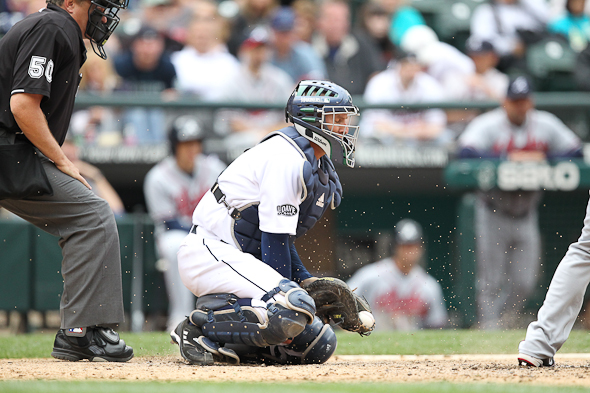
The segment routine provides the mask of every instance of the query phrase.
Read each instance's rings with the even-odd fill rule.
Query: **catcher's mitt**
[[[304,288],[314,300],[316,305],[316,315],[326,323],[331,320],[337,325],[346,330],[356,332],[362,335],[369,335],[375,326],[375,321],[371,313],[370,307],[366,300],[353,293],[353,292],[345,282],[339,279],[326,277],[317,279],[304,287]]]

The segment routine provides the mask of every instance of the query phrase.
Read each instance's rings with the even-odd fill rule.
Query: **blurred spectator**
[[[207,0],[200,0],[195,9],[194,17],[190,23],[185,47],[180,51],[172,54],[172,62],[177,73],[178,91],[196,95],[203,100],[215,100],[219,90],[229,78],[233,78],[239,69],[239,61],[229,53],[223,39],[224,34],[222,17],[218,14],[216,2]]]
[[[472,60],[458,49],[447,43],[439,41],[435,32],[429,27],[425,25],[418,25],[408,29],[401,42],[401,48],[405,51],[413,53],[417,56],[418,61],[426,67],[426,72],[440,83],[444,90],[446,99],[451,100],[460,99],[463,92],[466,86],[466,79],[475,73],[475,66]]]
[[[170,331],[194,309],[194,296],[183,284],[179,276],[176,254],[188,232],[192,224],[192,214],[195,206],[214,183],[217,177],[226,166],[214,156],[206,156],[202,154],[202,142],[205,134],[198,119],[194,116],[186,115],[177,118],[173,123],[168,135],[172,154],[153,167],[146,176],[144,184],[144,193],[148,211],[155,225],[155,235],[158,254],[161,259],[160,266],[163,271],[169,300],[168,331]]]
[[[162,35],[151,26],[144,25],[134,37],[129,50],[115,57],[114,64],[116,70],[123,80],[121,89],[127,91],[150,94],[158,94],[162,93],[164,97],[169,96],[174,92],[173,87],[176,77],[176,73],[169,54],[164,52],[165,43]],[[125,123],[125,136],[129,144],[158,143],[165,141],[165,111],[158,108],[147,109],[149,108],[128,108],[124,113]]]
[[[188,4],[184,4],[181,0],[139,0],[139,9],[136,13],[138,20],[132,22],[141,25],[148,25],[154,28],[164,36],[166,51],[171,52],[181,50],[186,40],[188,26],[191,20],[192,14],[192,9]],[[197,4],[200,0],[195,1]]]
[[[308,0],[296,0],[291,3],[291,6],[296,16],[294,32],[300,41],[306,42],[311,44],[313,35],[316,29],[316,18],[317,8],[315,2]]]
[[[347,283],[352,289],[356,288],[355,293],[366,298],[372,309],[373,314],[376,320],[376,330],[415,330],[429,328],[444,328],[448,321],[447,312],[441,286],[432,276],[428,275],[421,264],[424,254],[424,241],[421,227],[416,221],[409,219],[403,219],[396,224],[395,229],[394,241],[390,257],[360,268]]]
[[[399,47],[404,36],[408,29],[417,25],[426,25],[426,23],[420,12],[416,9],[407,4],[409,0],[373,0],[382,6],[390,16],[390,24],[388,34],[391,41],[394,45]]]
[[[576,61],[576,65],[574,69],[574,76],[577,88],[583,91],[590,91],[590,45],[589,45],[577,55]]]
[[[278,4],[277,0],[244,0],[240,2],[241,7],[238,15],[231,20],[230,27],[230,36],[227,45],[231,54],[237,56],[239,50],[243,41],[248,38],[253,29],[259,26],[269,26],[271,15]]]
[[[295,83],[287,73],[270,63],[270,41],[269,32],[264,27],[259,27],[253,30],[249,38],[243,42],[239,54],[241,65],[239,72],[228,80],[220,92],[220,99],[225,102],[274,104],[283,102],[289,97],[294,87]],[[216,117],[216,132],[225,136],[225,144],[229,150],[236,149],[241,153],[246,148],[250,148],[269,132],[286,126],[284,110],[259,110],[233,109],[231,110],[222,110]]]
[[[378,3],[373,1],[369,1],[362,6],[360,12],[360,16],[357,20],[357,34],[363,35],[375,45],[379,50],[383,63],[386,64],[392,59],[394,51],[394,46],[388,35],[390,23],[390,16],[384,8]]]
[[[384,69],[385,64],[381,60],[378,50],[371,42],[364,40],[350,32],[350,7],[347,2],[340,0],[327,0],[320,5],[317,24],[318,30],[313,39],[313,45],[318,54],[322,57],[326,66],[328,77],[331,81],[340,85],[349,91],[351,95],[358,95],[362,94],[370,78],[376,73]]]
[[[79,158],[79,149],[69,133],[68,133],[64,142],[61,147],[64,153],[67,157],[78,169],[81,175],[85,178],[92,188],[92,191],[99,197],[105,200],[109,205],[114,214],[115,218],[122,218],[125,214],[125,209],[123,203],[118,194],[98,168],[84,161]]]
[[[590,17],[584,13],[586,0],[567,0],[565,5],[566,13],[561,17],[550,22],[548,26],[548,31],[562,35],[567,39],[570,45],[576,52],[580,52],[588,46],[588,42],[590,38]]]
[[[0,0],[0,38],[16,23],[28,15],[46,7],[46,3],[45,0]]]
[[[462,76],[457,79],[453,90],[455,99],[462,101],[497,101],[501,102],[504,98],[508,84],[509,77],[495,68],[498,63],[499,58],[492,45],[489,41],[481,40],[471,36],[466,43],[466,52],[473,62],[475,66],[475,72]],[[446,111],[449,128],[453,129],[455,134],[459,135],[471,120],[482,112],[478,110],[456,109],[450,109]]]
[[[524,60],[524,56],[527,46],[538,41],[546,35],[546,26],[550,17],[548,5],[544,1],[528,0],[491,0],[491,2],[482,4],[476,7],[473,13],[471,21],[471,34],[479,39],[491,41],[501,58],[499,66],[500,70],[505,71],[512,67],[527,69]]]
[[[94,106],[81,110],[75,111],[72,116],[69,133],[76,142],[88,145],[113,146],[122,143],[121,111],[113,107],[106,107]],[[107,95],[118,89],[120,85],[120,80],[115,71],[110,57],[104,60],[95,55],[93,51],[88,51],[86,61],[80,70],[82,77],[79,87],[79,92],[95,95]]]
[[[272,29],[273,37],[272,64],[278,67],[289,74],[291,78],[295,82],[306,79],[325,79],[326,72],[325,67],[322,61],[309,43],[299,40],[295,34],[295,14],[291,8],[287,7],[279,7],[272,16],[270,25]],[[285,101],[281,99],[277,102]]]
[[[509,316],[518,315],[536,287],[541,261],[537,206],[538,207],[543,191],[503,191],[496,187],[488,191],[479,191],[475,209],[476,253],[477,257],[477,295],[479,328],[494,329],[517,327],[501,324],[501,318],[505,313],[509,323]],[[460,157],[469,158],[492,158],[515,161],[543,161],[548,158],[581,156],[581,144],[579,138],[554,115],[534,108],[530,83],[526,77],[520,76],[510,81],[503,106],[479,116],[472,121],[459,139]]]
[[[468,76],[465,85],[466,89],[465,94],[460,97],[465,100],[478,100],[476,101],[489,100],[502,101],[506,93],[509,80],[508,76],[495,68],[499,61],[499,57],[492,44],[488,41],[472,37],[466,41],[466,50],[467,54],[472,60],[475,66],[475,73]]]
[[[451,137],[446,131],[446,117],[444,111],[437,109],[400,110],[378,109],[366,110],[363,113],[360,126],[362,130],[361,138],[365,140],[375,139],[383,143],[394,143],[415,144],[419,142],[427,142],[445,143],[450,141]],[[425,102],[430,103],[444,100],[444,93],[442,88],[436,80],[422,71],[422,67],[418,62],[415,55],[400,50],[397,54],[397,61],[391,63],[388,69],[379,73],[369,81],[363,97],[366,104],[408,104]]]

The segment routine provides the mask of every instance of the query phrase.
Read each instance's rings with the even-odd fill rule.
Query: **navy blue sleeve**
[[[463,147],[459,152],[457,156],[460,158],[499,158],[499,154],[498,154],[494,152],[485,152],[479,151],[471,147]]]
[[[264,232],[262,232],[261,243],[262,261],[274,269],[285,278],[291,279],[291,256],[289,248],[289,234],[275,234]]]
[[[290,245],[291,262],[292,280],[300,284],[303,280],[313,277],[307,270],[303,264],[298,254],[294,243]]]
[[[579,158],[583,157],[583,152],[582,147],[578,147],[578,148],[565,152],[558,153],[554,154],[548,154],[547,157],[549,159],[553,159],[574,158]]]
[[[188,232],[190,229],[190,227],[187,227],[182,224],[181,223],[178,219],[168,219],[164,221],[164,223],[167,231],[168,230],[184,230]]]

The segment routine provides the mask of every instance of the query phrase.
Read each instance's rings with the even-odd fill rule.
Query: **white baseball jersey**
[[[363,98],[367,104],[377,104],[386,103],[393,104],[429,102],[435,102],[444,100],[444,94],[441,86],[434,78],[425,73],[418,73],[406,90],[403,86],[399,76],[398,66],[392,65],[393,69],[388,69],[379,73],[372,78],[367,85]],[[394,111],[377,109],[379,110],[367,110],[363,114],[360,127],[363,131],[363,137],[371,136],[387,138],[387,136],[381,134],[376,124],[381,121],[408,124],[419,121],[442,126],[446,126],[446,114],[441,109],[415,110],[400,110]]]
[[[249,205],[258,204],[260,230],[269,233],[286,234],[295,235],[298,221],[298,211],[298,207],[302,200],[303,185],[302,172],[303,163],[305,159],[290,142],[280,136],[276,136],[255,146],[238,157],[223,173],[218,179],[219,187],[227,196],[226,202],[234,208],[241,208]],[[212,193],[207,193],[196,208],[193,215],[193,223],[207,230],[225,242],[235,244],[231,234],[232,220],[226,207],[222,204],[217,203]],[[281,209],[283,206],[296,208],[294,209]]]
[[[437,328],[445,326],[447,322],[447,312],[441,287],[432,276],[428,275],[422,267],[416,265],[407,276],[401,272],[392,258],[387,258],[363,267],[356,272],[347,283],[352,289],[357,288],[355,293],[364,296],[369,303],[376,320],[376,329],[383,330],[414,330],[422,328]]]
[[[188,174],[179,168],[174,157],[167,157],[151,169],[146,176],[144,187],[145,197],[149,213],[156,226],[157,233],[164,231],[164,220],[176,219],[188,230],[191,225],[194,207],[211,187],[219,174],[223,171],[226,165],[215,156],[198,155],[195,160],[195,168],[192,176]]]
[[[233,223],[230,213],[224,204],[218,203],[211,192],[207,192],[195,209],[192,222],[197,225],[196,233],[190,233],[185,239],[178,253],[179,270],[183,283],[197,296],[214,293],[233,293],[241,298],[251,298],[258,306],[257,311],[262,320],[268,320],[265,305],[261,298],[278,285],[283,278],[275,269],[250,254],[241,251],[232,237],[231,230]],[[292,143],[280,136],[276,136],[251,148],[236,159],[219,177],[218,181],[220,190],[226,195],[226,202],[232,209],[257,204],[261,231],[272,233],[296,235],[300,203],[305,199],[302,172],[305,159]],[[280,301],[283,295],[275,295],[272,301]]]

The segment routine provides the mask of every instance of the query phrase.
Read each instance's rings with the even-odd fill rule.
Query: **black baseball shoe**
[[[551,367],[555,365],[554,357],[542,359],[531,356],[521,353],[518,356],[519,366],[534,367]]]
[[[132,348],[126,345],[124,341],[120,339],[118,333],[109,328],[101,327],[90,327],[86,328],[60,329],[55,338],[53,350],[51,354],[54,358],[69,361],[77,361],[85,359],[92,361],[125,362],[130,360],[134,356]]]
[[[198,328],[187,318],[177,326],[170,334],[172,342],[179,345],[181,355],[185,360],[191,364],[200,365],[210,365],[214,363],[213,355],[199,344],[198,339],[202,334],[199,328]]]

